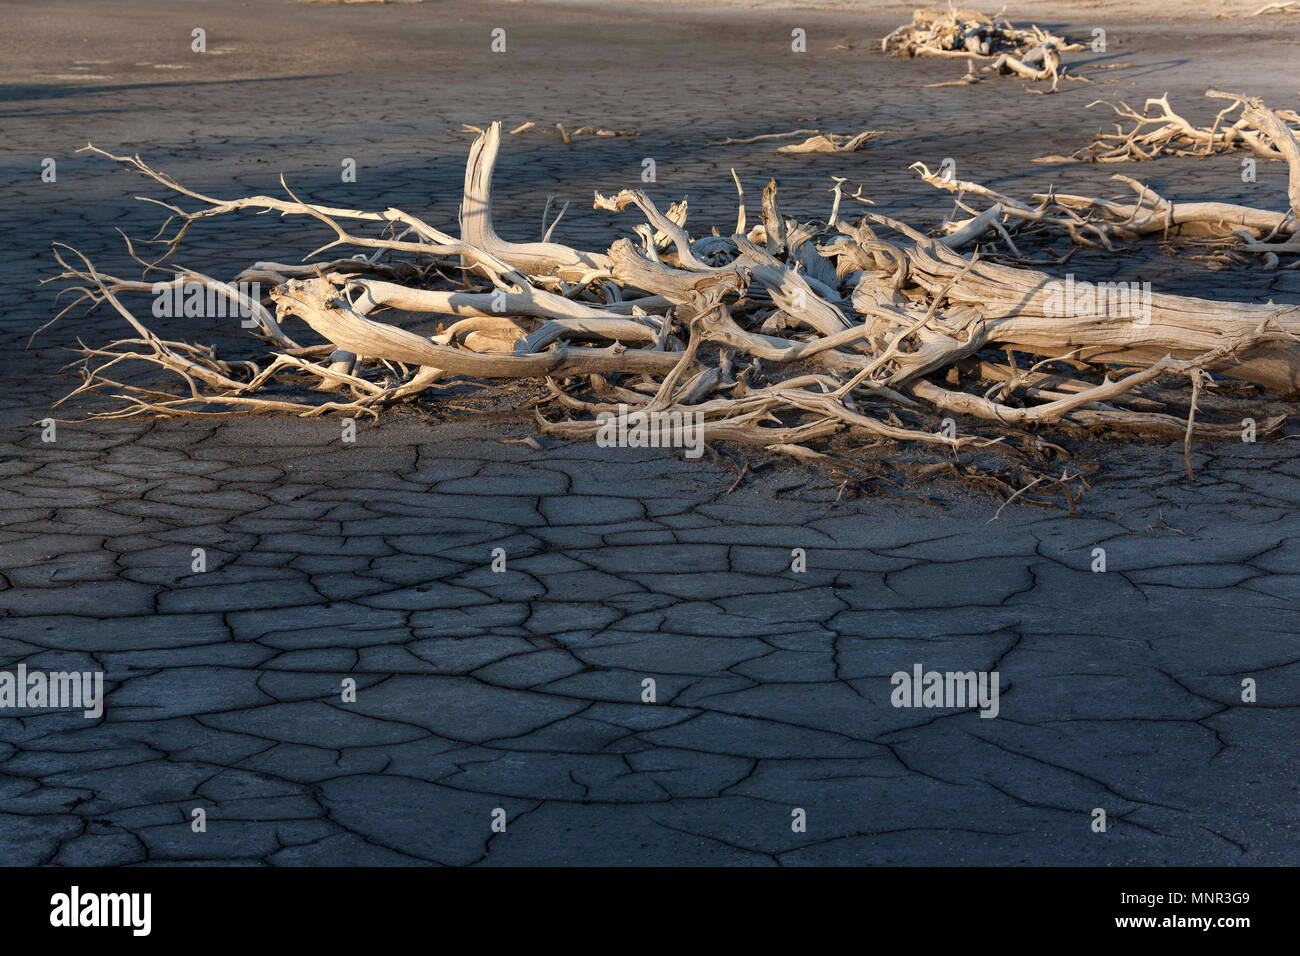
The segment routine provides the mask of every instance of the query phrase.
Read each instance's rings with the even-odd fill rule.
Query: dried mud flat
[[[1177,15],[1080,3],[1028,4],[1007,14],[1084,34],[1103,25],[1112,39],[1091,84],[1030,97],[1015,80],[926,89],[955,75],[952,62],[887,60],[876,41],[910,14],[910,3],[854,10],[438,3],[388,6],[269,5],[125,3],[108,12],[57,3],[6,6],[1,81],[4,122],[0,338],[6,376],[0,456],[0,668],[104,670],[108,697],[102,720],[55,712],[0,715],[0,862],[15,863],[509,864],[514,863],[1295,863],[1300,654],[1297,648],[1300,470],[1293,439],[1194,445],[1195,484],[1183,476],[1181,443],[1105,442],[1086,457],[1096,474],[1079,516],[1011,504],[946,483],[905,488],[932,503],[840,494],[834,480],[794,465],[739,475],[727,462],[545,440],[545,451],[501,442],[535,433],[522,410],[395,412],[341,445],[337,421],[276,417],[63,424],[53,445],[33,425],[74,382],[55,374],[75,336],[107,342],[119,321],[103,314],[26,339],[52,313],[50,241],[65,240],[107,264],[124,258],[113,225],[137,237],[158,225],[141,180],[75,149],[87,142],[133,154],[216,196],[275,191],[281,171],[298,194],[336,205],[399,205],[442,227],[454,224],[469,139],[461,123],[638,129],[639,137],[575,139],[533,132],[503,144],[494,203],[502,234],[535,238],[546,193],[572,203],[556,238],[599,247],[618,227],[589,197],[637,185],[643,156],[657,159],[656,199],[690,196],[693,225],[733,219],[732,166],[753,195],[774,174],[790,211],[825,215],[831,175],[846,176],[887,213],[930,225],[950,207],[906,167],[955,156],[964,176],[1021,196],[1057,182],[1104,191],[1111,167],[1032,165],[1033,157],[1074,151],[1104,121],[1085,102],[1165,94],[1206,122],[1205,88],[1239,89],[1291,106],[1300,18],[1217,19],[1188,4]],[[1121,258],[1121,277],[1213,300],[1300,302],[1300,273],[1206,268],[1155,254]],[[924,669],[1000,672],[1000,714],[892,708],[890,674]],[[1123,169],[1196,196],[1284,195],[1284,169],[1260,163],[1258,184],[1241,184],[1234,155]],[[191,243],[229,275],[289,244],[283,222],[199,227]],[[804,128],[889,134],[852,155],[784,155],[771,143],[703,149],[703,142]],[[189,53],[193,27],[207,29],[209,56]],[[794,26],[808,30],[808,54],[788,54]],[[489,53],[489,32],[507,29],[508,53]],[[57,183],[38,180],[45,156],[58,159]],[[190,573],[192,548],[207,549],[208,571]],[[357,183],[340,183],[340,161],[357,160]],[[193,808],[207,809],[208,833],[191,832]],[[807,810],[808,832],[791,832],[791,809]],[[790,572],[793,548],[807,550],[807,572]],[[1241,702],[1242,679],[1257,681],[1258,702]],[[357,702],[339,701],[345,677],[357,680]],[[643,679],[656,680],[657,703],[641,702]],[[505,834],[489,828],[496,807],[510,819]],[[509,555],[504,574],[489,568],[496,547]],[[1106,549],[1107,572],[1092,573],[1096,547]],[[1098,806],[1112,828],[1090,830]]]

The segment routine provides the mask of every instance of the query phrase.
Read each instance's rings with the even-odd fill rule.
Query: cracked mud
[[[376,14],[328,8],[307,31],[309,52],[347,21],[363,48],[394,42],[392,63],[337,77],[300,51],[275,74],[226,76],[231,65],[193,67],[181,97],[158,104],[157,79],[124,72],[113,90],[5,75],[8,152],[0,205],[17,227],[4,240],[0,342],[11,387],[0,398],[0,668],[104,671],[105,715],[32,710],[0,715],[0,861],[9,864],[1058,864],[1296,864],[1300,859],[1296,740],[1300,738],[1300,653],[1295,622],[1300,588],[1300,465],[1293,440],[1195,445],[1196,483],[1183,477],[1180,444],[1107,445],[1105,467],[1079,516],[1000,502],[939,485],[926,490],[942,508],[868,497],[837,502],[834,483],[798,465],[737,480],[719,461],[549,441],[544,451],[502,442],[534,434],[528,415],[398,411],[341,444],[338,421],[272,417],[61,424],[52,444],[35,424],[70,384],[55,374],[75,336],[102,341],[117,320],[99,314],[23,345],[53,304],[32,282],[48,269],[47,241],[67,237],[107,259],[121,254],[111,223],[139,236],[156,218],[131,200],[141,183],[71,151],[89,139],[151,156],[184,181],[210,183],[219,195],[271,189],[280,169],[311,195],[408,204],[435,223],[453,222],[466,139],[446,131],[489,115],[639,128],[642,136],[557,149],[553,139],[512,145],[499,182],[501,221],[522,236],[536,230],[535,198],[549,190],[575,202],[559,231],[574,241],[609,228],[582,190],[625,185],[644,155],[664,156],[662,192],[706,194],[737,171],[773,170],[802,205],[819,209],[843,157],[783,157],[763,145],[722,152],[678,144],[756,133],[755,118],[734,117],[724,89],[728,64],[787,28],[779,16],[755,13],[683,111],[638,98],[631,75],[668,76],[672,61],[654,44],[593,59],[590,99],[558,112],[553,63],[539,55],[480,84],[453,78],[430,108],[427,87],[398,73],[421,49],[396,42]],[[982,119],[941,91],[914,88],[951,73],[950,65],[894,62],[836,52],[896,143],[870,155],[873,192],[903,208],[933,201],[906,173],[905,155],[949,155]],[[969,93],[987,108],[1015,99],[1039,134],[1033,142],[961,147],[971,170],[1034,169],[1021,160],[1074,142],[1091,117],[1059,127],[1098,91],[1070,92],[1069,107],[989,85]],[[892,673],[923,668],[1001,674],[1000,713],[891,707]],[[1201,92],[1203,65],[1175,62],[1179,30],[1132,24],[1123,58],[1140,64],[1139,87]],[[1143,274],[1192,276],[1207,298],[1300,297],[1297,276],[1213,275],[1163,259]],[[813,81],[780,68],[757,80],[772,130],[800,125]],[[247,231],[213,229],[195,241],[238,271],[275,241],[275,222]],[[517,10],[517,31],[572,52],[581,11]],[[880,36],[891,14],[807,14],[813,37]],[[646,33],[649,14],[630,8],[601,20],[613,43]],[[469,9],[440,43],[461,43],[500,12]],[[718,13],[693,12],[683,43],[699,45]],[[331,114],[330,91],[367,110],[355,125]],[[209,28],[256,49],[253,31],[228,18]],[[342,192],[336,170],[341,156],[357,156],[361,175]],[[1178,168],[1207,178],[1235,167],[1230,157]],[[60,156],[58,187],[38,183],[40,157]],[[1229,64],[1250,38],[1242,34],[1206,56]],[[730,202],[691,215],[724,222]],[[191,17],[156,13],[186,36]],[[1093,809],[1106,810],[1108,832],[1092,832]],[[793,548],[806,549],[806,571],[791,571]],[[1242,680],[1255,680],[1259,699],[1243,702]],[[206,833],[191,830],[194,809],[206,810]],[[794,809],[806,811],[806,832],[791,830]]]

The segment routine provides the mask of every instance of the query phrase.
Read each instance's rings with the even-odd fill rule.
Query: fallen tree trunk
[[[1065,292],[1062,282],[1044,273],[981,261],[958,277],[970,260],[940,244],[917,244],[908,251],[912,277],[925,289],[937,291],[955,278],[946,294],[948,302],[966,306],[979,312],[982,320],[969,331],[982,346],[997,345],[1039,355],[1075,354],[1080,360],[1108,364],[1155,364],[1166,356],[1184,361],[1241,342],[1217,363],[1217,370],[1282,394],[1300,393],[1300,307],[1226,302],[1156,293],[1140,305],[1141,316],[1121,315],[1118,303],[1108,298],[1094,313],[1065,311],[1053,298]]]

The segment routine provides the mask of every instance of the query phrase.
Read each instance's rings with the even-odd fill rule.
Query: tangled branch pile
[[[1106,163],[1154,160],[1162,156],[1199,157],[1236,151],[1247,151],[1260,159],[1281,160],[1286,158],[1250,110],[1242,109],[1242,114],[1229,124],[1225,124],[1232,113],[1243,107],[1246,97],[1209,90],[1206,96],[1233,101],[1220,111],[1209,126],[1197,127],[1173,110],[1166,95],[1146,100],[1141,114],[1125,103],[1093,102],[1089,107],[1103,103],[1133,126],[1128,129],[1118,122],[1114,133],[1100,132],[1086,145],[1070,156],[1045,156],[1034,162],[1085,162]],[[1272,111],[1278,122],[1287,127],[1293,136],[1300,132],[1300,116],[1293,110],[1277,109]],[[1159,107],[1159,113],[1152,113],[1153,107]]]
[[[947,453],[923,468],[991,482],[1008,494],[1026,480],[1074,499],[1080,474],[1046,480],[1068,450],[1044,437],[1040,426],[1053,425],[1062,438],[1134,428],[1176,435],[1237,436],[1241,411],[1219,426],[1195,420],[1199,393],[1222,373],[1284,395],[1300,390],[1300,316],[1295,308],[1155,295],[1141,320],[1110,305],[1060,312],[1049,275],[959,253],[969,234],[929,238],[904,223],[868,211],[856,220],[842,214],[839,185],[827,220],[799,221],[782,212],[774,180],[762,192],[758,222],[750,226],[742,190],[734,230],[692,238],[684,201],[663,211],[639,189],[595,198],[596,207],[621,214],[636,209],[643,221],[604,251],[584,251],[552,241],[514,242],[498,236],[492,220],[492,187],[501,127],[494,123],[470,148],[457,238],[397,208],[373,211],[336,208],[265,195],[223,201],[190,190],[136,158],[107,155],[171,189],[196,209],[165,203],[172,215],[156,240],[163,254],[149,262],[140,281],[105,274],[69,246],[56,245],[62,275],[79,294],[55,320],[77,305],[110,306],[135,333],[109,345],[81,349],[82,392],[99,391],[123,403],[96,416],[199,415],[235,411],[366,414],[440,390],[509,379],[544,383],[537,419],[543,432],[579,440],[596,436],[598,414],[625,408],[652,413],[699,415],[704,441],[744,443],[851,471],[901,444],[916,443]],[[274,211],[334,233],[309,259],[341,246],[360,253],[304,266],[259,262],[236,279],[275,283],[266,302],[253,301],[236,286],[170,262],[189,229],[201,221],[242,210]],[[260,326],[245,355],[223,358],[212,348],[155,335],[124,297],[193,282],[239,302]],[[126,381],[117,369],[131,363],[162,367],[181,383],[179,393],[156,381]],[[1001,478],[978,471],[974,459],[985,454],[1013,462]],[[299,344],[285,329],[297,319],[318,336],[317,344]],[[436,335],[413,331],[432,316],[450,323]],[[877,454],[844,445],[865,438]],[[1258,426],[1265,435],[1282,422],[1274,417]],[[940,417],[961,417],[960,430],[940,423]]]
[[[1137,196],[1115,200],[1059,193],[1035,194],[1033,206],[977,183],[946,178],[918,163],[913,166],[928,184],[957,194],[956,209],[970,218],[948,221],[942,228],[957,248],[993,232],[1008,246],[1011,261],[1028,261],[1015,239],[1068,236],[1076,246],[1113,250],[1116,243],[1156,236],[1171,247],[1201,250],[1187,256],[1213,267],[1258,263],[1264,270],[1300,268],[1300,244],[1296,223],[1300,220],[1300,139],[1286,121],[1286,111],[1269,111],[1259,99],[1210,91],[1209,96],[1232,99],[1243,111],[1235,136],[1262,155],[1283,157],[1289,165],[1288,204],[1282,211],[1214,201],[1176,202],[1164,198],[1148,186],[1121,174],[1111,177],[1129,187]],[[992,205],[978,211],[966,202],[967,195],[991,201]]]
[[[1016,75],[1031,81],[1052,80],[1051,91],[1055,91],[1065,74],[1061,53],[1081,51],[1084,46],[1046,31],[1035,25],[1021,29],[1002,17],[992,18],[975,11],[950,8],[945,10],[937,8],[915,9],[911,23],[900,26],[881,40],[881,50],[892,55],[913,57],[924,56],[957,58],[967,60],[969,65],[966,77],[949,85],[978,82],[985,74]],[[990,61],[976,72],[972,61]]]

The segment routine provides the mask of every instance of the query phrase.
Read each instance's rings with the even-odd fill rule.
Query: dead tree
[[[594,198],[597,207],[632,221],[631,234],[596,252],[551,240],[517,241],[499,235],[492,217],[492,184],[502,130],[495,123],[475,138],[466,167],[458,237],[397,208],[369,211],[307,203],[293,194],[221,199],[190,190],[135,157],[105,155],[175,193],[150,259],[128,242],[143,278],[118,278],[62,243],[54,250],[74,299],[55,320],[81,305],[112,308],[132,330],[116,342],[80,348],[81,385],[71,394],[100,393],[118,401],[90,418],[271,412],[375,416],[398,401],[436,403],[443,390],[515,382],[544,387],[536,417],[542,432],[578,440],[596,435],[599,414],[621,409],[699,415],[704,441],[741,443],[845,469],[869,461],[855,439],[878,449],[929,449],[943,454],[933,466],[982,478],[972,456],[998,454],[1014,461],[1019,480],[988,478],[1007,495],[1029,479],[1074,501],[1079,473],[1052,478],[1068,437],[1128,429],[1207,438],[1236,433],[1236,418],[1215,425],[1203,400],[1193,424],[1193,398],[1204,385],[1235,378],[1278,396],[1300,392],[1300,309],[1156,294],[1141,320],[1107,303],[1063,311],[1053,300],[1053,275],[961,252],[985,231],[970,223],[937,238],[874,212],[848,217],[838,181],[828,219],[796,220],[780,209],[775,181],[765,189],[752,227],[742,192],[734,229],[692,237],[684,202],[664,210],[639,189]],[[195,282],[223,296],[241,296],[240,287],[173,263],[188,231],[207,220],[242,211],[272,211],[329,238],[297,265],[259,261],[237,278],[275,282],[265,302],[240,301],[257,323],[237,355],[152,332],[137,302],[171,282]],[[1258,423],[1261,436],[1277,430],[1282,418],[1268,415]],[[1050,214],[1015,207],[1014,217],[1041,222]]]

